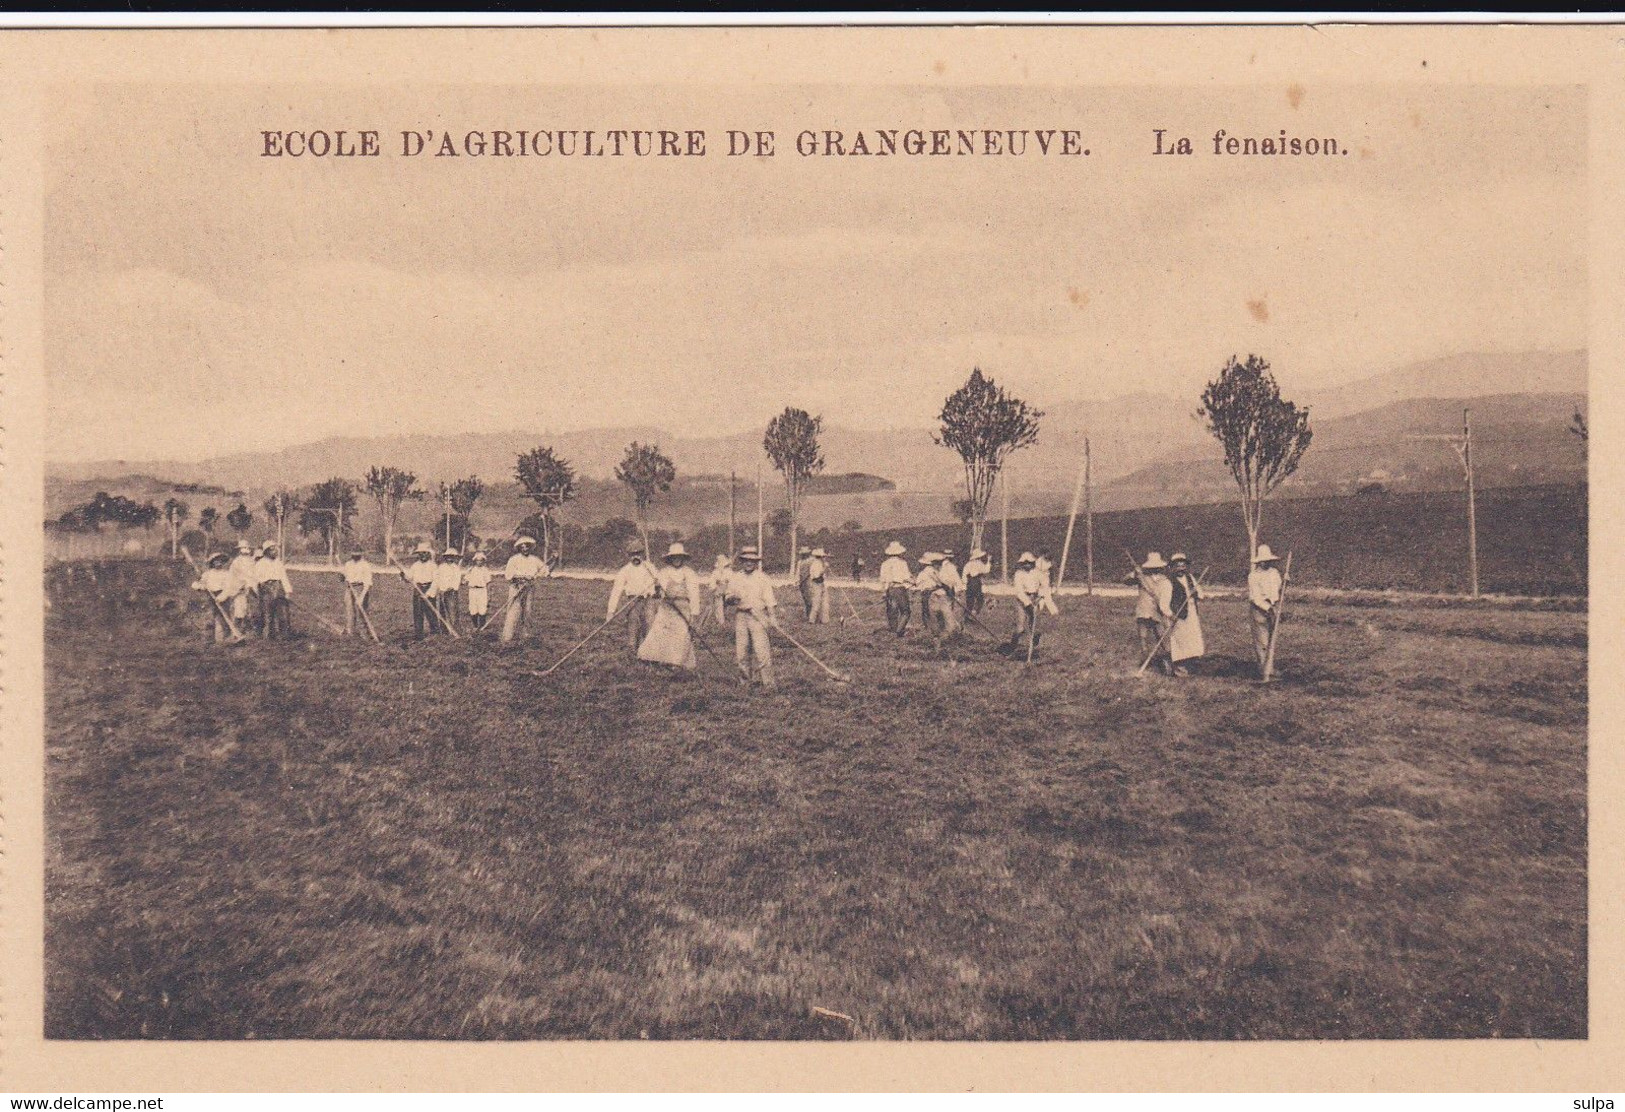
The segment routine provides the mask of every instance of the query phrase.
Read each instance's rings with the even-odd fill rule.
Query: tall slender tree
[[[954,507],[971,526],[971,547],[982,546],[987,507],[1010,453],[1036,443],[1043,412],[1010,394],[975,367],[964,385],[946,398],[939,416],[940,428],[933,436],[935,443],[953,449],[962,459],[966,497]]]
[[[330,562],[336,557],[337,546],[351,530],[353,517],[356,511],[358,487],[352,481],[341,477],[332,477],[312,487],[301,499],[298,524],[301,533],[307,535],[313,532],[320,534],[327,548]]]
[[[263,507],[268,519],[274,523],[276,543],[280,552],[286,553],[286,523],[299,507],[299,498],[296,492],[285,489],[279,489],[265,500]]]
[[[422,499],[425,492],[417,487],[417,477],[414,473],[391,466],[375,466],[370,468],[364,480],[364,488],[379,507],[383,548],[387,558],[392,552],[393,534],[404,502]]]
[[[1263,505],[1270,493],[1295,472],[1312,439],[1308,409],[1283,400],[1268,361],[1251,353],[1244,363],[1233,356],[1204,390],[1197,416],[1206,419],[1208,429],[1223,447],[1225,463],[1237,485],[1248,539],[1248,561],[1257,550]]]
[[[163,505],[163,514],[170,533],[171,559],[178,557],[180,529],[190,515],[190,509],[186,502],[170,496]]]
[[[543,526],[542,548],[545,555],[551,555],[557,526],[557,513],[564,503],[575,498],[577,491],[577,477],[574,467],[549,446],[539,446],[517,457],[515,475],[527,497],[536,502]]]
[[[800,409],[788,407],[782,413],[771,420],[765,432],[763,444],[765,452],[784,479],[790,523],[788,537],[789,567],[796,567],[800,504],[808,480],[825,469],[825,461],[820,441],[823,419]]]
[[[675,467],[671,460],[660,451],[658,445],[644,445],[634,441],[628,447],[622,461],[615,469],[615,477],[628,488],[633,496],[640,535],[646,551],[649,545],[648,517],[651,504],[658,493],[669,492],[676,477]]]

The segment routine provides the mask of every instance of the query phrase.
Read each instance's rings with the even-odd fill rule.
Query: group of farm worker
[[[1201,589],[1199,579],[1191,574],[1187,555],[1177,551],[1165,562],[1160,552],[1153,551],[1127,575],[1126,582],[1137,583],[1139,590],[1134,613],[1145,663],[1170,676],[1188,676],[1206,651],[1200,612]],[[1260,544],[1253,556],[1248,579],[1248,605],[1253,644],[1260,678],[1268,680],[1270,651],[1276,629],[1285,580],[1279,567],[1280,559],[1267,544]]]
[[[252,634],[267,638],[286,638],[291,632],[289,613],[293,588],[286,566],[275,543],[267,542],[255,549],[241,541],[234,553],[223,551],[212,554],[192,587],[208,594],[212,601],[208,633],[214,641],[241,640]]]
[[[610,588],[604,626],[626,613],[628,649],[638,660],[695,669],[695,637],[701,628],[734,626],[735,666],[747,680],[774,687],[771,630],[782,631],[773,587],[755,546],[744,547],[734,559],[721,554],[707,577],[690,567],[690,555],[679,541],[655,565],[641,544],[631,544]],[[529,629],[534,584],[552,574],[531,537],[520,536],[502,573],[508,584],[507,599],[492,615],[487,555],[419,545],[401,572],[412,591],[413,626],[416,637],[459,630],[464,613],[476,632],[501,615],[500,640],[511,641]],[[991,634],[980,618],[986,604],[984,581],[993,569],[988,552],[974,547],[961,567],[954,552],[925,551],[912,570],[901,542],[891,542],[879,570],[887,627],[897,638],[907,635],[918,595],[919,621],[938,650],[971,623]],[[1201,586],[1184,553],[1150,553],[1126,578],[1139,587],[1134,613],[1145,664],[1171,676],[1188,676],[1205,653],[1200,607]],[[213,640],[241,639],[246,629],[266,637],[287,636],[292,582],[274,544],[267,543],[256,554],[242,543],[235,558],[216,552],[194,586],[214,599],[210,630]],[[1058,615],[1048,557],[1024,550],[1010,579],[1015,618],[1007,638],[995,636],[1001,653],[1032,659],[1041,641],[1041,614]],[[1258,546],[1247,582],[1250,620],[1260,675],[1265,675],[1284,585],[1279,559],[1266,544]],[[830,622],[830,562],[822,547],[800,549],[795,578],[806,623]],[[377,569],[358,548],[338,570],[345,584],[345,634],[375,633],[370,616],[370,598]]]

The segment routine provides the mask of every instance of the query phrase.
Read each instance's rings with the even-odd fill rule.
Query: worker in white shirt
[[[267,543],[263,548],[264,555],[256,562],[254,571],[257,589],[264,615],[264,635],[265,639],[291,637],[290,604],[292,586],[288,572],[274,543]]]
[[[811,552],[804,565],[808,592],[808,620],[813,624],[828,624],[830,620],[828,553],[821,547],[815,547]]]
[[[471,564],[465,571],[464,578],[467,594],[467,608],[471,623],[476,631],[483,629],[489,616],[489,590],[492,574],[487,564],[487,558],[484,552],[475,552],[471,559]]]
[[[656,598],[657,583],[654,572],[645,562],[645,550],[640,543],[635,542],[627,548],[627,562],[618,572],[614,580],[606,611],[606,621],[613,617],[621,607],[623,600],[636,600],[629,609],[629,639],[631,651],[635,657],[648,633],[658,605]]]
[[[448,546],[441,554],[436,565],[433,595],[445,629],[456,630],[460,623],[460,594],[463,581],[463,572],[460,553],[457,548]]]
[[[1016,571],[1010,579],[1016,605],[1015,627],[1006,649],[1012,654],[1025,656],[1029,650],[1035,653],[1041,636],[1036,631],[1037,612],[1042,600],[1043,580],[1036,569],[1037,557],[1030,552],[1022,552],[1018,558]]]
[[[231,584],[230,613],[241,634],[250,627],[250,617],[257,599],[257,584],[254,573],[255,556],[246,541],[239,541],[235,556],[230,563]]]
[[[714,567],[708,584],[711,595],[710,617],[720,629],[725,626],[727,616],[726,612],[728,583],[733,573],[731,558],[725,554],[719,554],[715,559]]]
[[[521,628],[528,629],[532,598],[536,583],[550,574],[549,566],[535,554],[535,539],[522,535],[516,539],[513,553],[505,565],[504,576],[507,582],[508,598],[500,639],[505,642],[511,642]]]
[[[735,608],[735,650],[737,667],[747,680],[758,679],[764,688],[775,687],[769,629],[777,626],[776,601],[770,580],[760,566],[760,555],[754,547],[746,547],[740,551],[737,561],[738,569],[730,581],[729,594]]]
[[[1201,597],[1199,587],[1189,570],[1188,558],[1182,553],[1176,553],[1170,558],[1166,576],[1170,583],[1171,595],[1169,610],[1172,626],[1168,634],[1167,645],[1175,676],[1187,676],[1206,652],[1201,621],[1199,601]]]
[[[953,552],[945,549],[937,566],[938,579],[946,589],[950,600],[957,604],[965,586]],[[950,606],[950,614],[956,614],[956,607]],[[957,625],[957,616],[953,619]]]
[[[637,649],[637,657],[643,661],[666,664],[693,671],[697,663],[693,641],[691,620],[700,612],[702,601],[702,581],[689,564],[688,552],[680,542],[673,542],[664,557],[664,566],[655,573],[660,596],[652,601],[655,611],[648,634]]]
[[[894,541],[889,543],[885,551],[886,558],[879,567],[878,578],[883,590],[888,628],[898,637],[904,637],[910,620],[910,603],[909,592],[913,582],[907,563],[903,557],[907,550],[900,542]]]
[[[420,640],[439,629],[439,623],[435,616],[438,611],[435,595],[436,568],[433,550],[426,544],[419,544],[415,549],[413,562],[406,567],[406,574],[412,593],[412,608],[414,636]]]
[[[991,565],[988,553],[979,548],[973,548],[963,569],[964,589],[963,605],[966,613],[972,616],[979,615],[985,605],[984,584],[984,577],[991,573]]]
[[[1248,579],[1249,614],[1260,678],[1266,680],[1265,667],[1269,648],[1278,620],[1278,609],[1284,587],[1284,579],[1278,567],[1280,558],[1273,553],[1267,544],[1260,544],[1252,560],[1252,567]]]
[[[366,558],[362,549],[354,548],[340,571],[345,585],[344,628],[347,635],[359,635],[365,631],[361,627],[366,623],[361,613],[369,610],[369,600],[376,569]]]
[[[1166,630],[1171,621],[1172,586],[1164,573],[1167,566],[1160,552],[1150,551],[1144,562],[1131,570],[1124,581],[1138,586],[1134,616],[1140,643],[1141,661],[1152,661],[1159,671],[1167,673],[1172,670],[1165,651],[1160,647]]]
[[[209,621],[205,627],[214,643],[221,643],[233,639],[231,628],[226,619],[232,600],[233,577],[228,567],[229,558],[226,552],[216,552],[209,557],[207,567],[192,584],[192,589],[205,593],[209,599]]]
[[[958,633],[958,625],[948,582],[944,577],[945,554],[929,551],[920,558],[921,568],[914,583],[920,592],[925,627],[932,637],[935,648],[940,651],[945,641]],[[957,583],[957,572],[953,579]]]

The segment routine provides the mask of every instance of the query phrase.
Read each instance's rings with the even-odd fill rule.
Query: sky
[[[1231,353],[1264,353],[1286,387],[1324,388],[1446,354],[1583,348],[1587,335],[1585,103],[1581,89],[1389,86],[1282,88],[974,88],[426,86],[397,75],[372,86],[97,86],[63,91],[51,119],[46,206],[47,454],[53,461],[195,459],[343,436],[656,425],[688,437],[755,429],[787,404],[809,408],[832,424],[871,429],[925,426],[974,365],[1039,405],[1143,391],[1194,394]],[[458,158],[297,159],[260,157],[263,128],[377,128],[392,153],[403,129],[706,128],[714,152],[704,159]],[[1088,158],[800,158],[792,147],[801,128],[1079,128]],[[1224,158],[1210,154],[1218,127],[1237,135],[1335,136],[1352,154],[1334,158]],[[725,128],[777,131],[774,159],[724,158],[714,151]],[[1193,138],[1195,156],[1152,156],[1154,127]]]

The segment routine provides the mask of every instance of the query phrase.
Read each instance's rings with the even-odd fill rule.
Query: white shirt
[[[985,576],[991,572],[991,564],[986,558],[973,558],[967,562],[963,570],[963,575],[965,579]]]
[[[534,554],[515,552],[505,564],[504,575],[510,583],[516,579],[525,579],[545,577],[549,574],[549,569],[542,559]]]
[[[1248,593],[1251,604],[1262,610],[1270,610],[1280,601],[1283,585],[1282,575],[1278,569],[1272,566],[1257,566],[1250,573],[1248,579]]]
[[[808,579],[817,581],[825,579],[827,571],[827,566],[823,558],[811,557],[805,565],[805,574]]]
[[[656,585],[655,574],[645,562],[634,564],[629,562],[618,572],[613,584],[607,608],[607,616],[613,616],[619,609],[623,596],[627,598],[647,598],[653,596]]]
[[[470,592],[487,590],[493,574],[487,566],[477,564],[468,568],[465,573],[464,579]]]
[[[930,594],[942,586],[937,567],[933,565],[923,566],[916,576],[914,583],[915,587],[923,593]]]
[[[343,575],[346,583],[364,588],[371,588],[375,572],[374,566],[368,561],[364,559],[347,561],[343,567]]]
[[[452,561],[447,561],[436,565],[434,581],[435,592],[440,594],[457,592],[461,588],[463,577],[463,572],[460,564]]]
[[[1044,579],[1035,568],[1018,568],[1011,578],[1012,587],[1017,597],[1023,605],[1031,605],[1045,592]]]
[[[777,607],[770,578],[759,567],[748,574],[736,573],[730,585],[730,594],[737,599],[737,610],[753,612],[765,618]]]
[[[410,582],[425,590],[425,593],[432,593],[431,589],[435,581],[436,573],[436,565],[431,561],[415,560],[408,566]]]
[[[285,566],[280,558],[263,557],[255,562],[254,571],[256,585],[261,585],[273,581],[281,581],[285,595],[291,596],[292,592],[291,581]]]
[[[233,593],[233,577],[228,568],[210,567],[203,571],[199,580],[193,583],[193,589],[206,591],[219,600],[223,600]]]
[[[232,594],[243,593],[257,586],[257,581],[255,577],[255,561],[249,553],[240,553],[231,562],[229,571],[232,578]]]
[[[907,562],[901,557],[893,556],[886,559],[880,567],[878,574],[879,581],[884,587],[898,586],[907,587],[911,585],[912,579]]]
[[[943,585],[956,593],[963,585],[959,571],[951,561],[943,561],[937,568],[937,577]]]
[[[658,571],[658,581],[662,592],[666,597],[675,599],[687,598],[691,613],[701,605],[701,595],[702,581],[698,574],[689,566],[678,567],[668,566]]]

